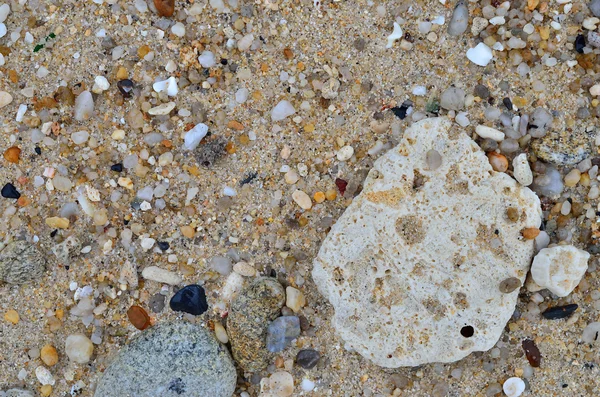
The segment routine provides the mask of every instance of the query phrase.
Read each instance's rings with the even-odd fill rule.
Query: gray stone
[[[463,109],[465,102],[465,93],[462,89],[455,87],[450,87],[441,94],[440,101],[440,106],[445,109],[449,110],[453,110],[457,111]]]
[[[104,373],[95,392],[95,397],[114,397],[131,396],[148,397],[152,396],[171,397],[195,397],[200,396],[223,397],[231,397],[235,390],[237,375],[233,362],[226,348],[217,341],[211,332],[197,325],[186,322],[173,322],[160,324],[143,332],[122,349]]]
[[[285,302],[285,293],[283,287],[273,278],[259,278],[242,290],[232,303],[227,320],[227,332],[231,343],[233,356],[237,363],[245,370],[251,372],[259,371],[265,368],[272,357],[271,353],[267,350],[266,343],[267,328],[272,321],[279,316],[281,309]]]
[[[571,166],[575,165],[594,154],[594,141],[596,133],[593,129],[589,129],[582,123],[577,123],[571,127],[564,127],[560,126],[548,132],[540,139],[532,139],[531,146],[538,159],[559,166]]]
[[[298,317],[294,316],[282,316],[273,321],[268,328],[266,342],[268,351],[275,353],[284,350],[292,340],[296,339],[300,334],[300,325]]]
[[[10,243],[0,251],[0,280],[12,284],[24,284],[39,279],[44,274],[46,263],[46,259],[43,253],[32,243],[22,240],[17,240]]]
[[[600,0],[592,0],[588,5],[590,10],[594,16],[599,17],[600,17]]]
[[[468,26],[469,16],[469,11],[467,6],[464,1],[459,1],[456,6],[454,10],[450,21],[448,27],[448,34],[452,36],[458,36],[465,32]]]

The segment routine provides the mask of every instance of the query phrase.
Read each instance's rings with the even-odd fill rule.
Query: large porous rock
[[[186,322],[162,323],[145,331],[123,348],[104,373],[95,391],[95,397],[150,396],[173,397],[194,397],[198,396],[231,397],[235,390],[237,376],[233,362],[226,348],[217,341],[211,332],[200,326]]]
[[[237,363],[245,370],[251,372],[260,371],[266,367],[273,354],[267,350],[266,339],[268,327],[279,315],[286,298],[284,289],[279,282],[272,278],[259,278],[243,289],[233,301],[227,319],[227,331],[231,343],[233,356]]]
[[[22,240],[17,240],[9,243],[4,248],[0,250],[0,281],[6,282],[12,284],[22,284],[37,280],[43,275],[46,267],[46,259],[43,253],[32,243]]]
[[[512,277],[524,281],[534,249],[533,240],[523,240],[521,230],[527,227],[539,227],[541,220],[540,202],[536,195],[505,174],[493,171],[483,151],[456,125],[441,117],[419,121],[406,131],[400,144],[376,161],[365,182],[364,188],[332,228],[314,261],[313,278],[319,289],[335,308],[333,323],[340,336],[355,350],[378,365],[386,367],[415,366],[426,363],[456,361],[475,351],[484,351],[493,347],[514,310],[519,288],[501,292],[500,283]],[[511,220],[506,214],[511,206]]]

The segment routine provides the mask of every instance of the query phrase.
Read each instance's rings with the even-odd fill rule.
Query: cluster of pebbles
[[[77,1],[0,0],[0,357],[0,396],[119,396],[143,386],[148,395],[280,396],[303,395],[363,396],[534,395],[594,395],[598,393],[600,282],[597,273],[600,205],[599,154],[600,81],[600,1],[564,0],[465,1],[207,0],[95,0]],[[385,369],[364,358],[336,332],[333,308],[312,280],[313,260],[333,224],[355,199],[376,159],[402,141],[404,131],[418,121],[439,116],[469,135],[484,152],[494,172],[503,173],[535,192],[541,201],[542,226],[523,229],[522,238],[534,241],[536,254],[529,278],[518,292],[517,306],[495,346],[454,363],[431,363],[416,367]],[[504,294],[518,291],[522,281],[508,278],[499,286]],[[429,168],[441,167],[445,159],[432,150],[424,160]],[[172,360],[157,353],[167,346],[177,357],[178,373]],[[199,359],[196,349],[206,348],[207,356]]]

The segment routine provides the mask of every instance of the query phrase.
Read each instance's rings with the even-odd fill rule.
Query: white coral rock
[[[549,290],[557,296],[562,297],[569,295],[578,284],[588,268],[588,261],[590,254],[571,245],[562,245],[549,248],[543,248],[535,257],[531,269],[531,274],[534,281],[540,286]]]
[[[457,361],[474,351],[484,351],[494,347],[514,310],[519,291],[501,293],[499,286],[502,281],[515,276],[523,283],[534,252],[533,240],[522,240],[520,232],[525,227],[540,227],[541,211],[539,199],[530,189],[521,186],[508,175],[493,171],[484,153],[460,127],[443,117],[419,121],[405,131],[401,143],[376,161],[364,184],[364,188],[333,227],[323,243],[315,261],[312,275],[319,290],[334,307],[333,326],[347,345],[376,364],[384,367],[417,366],[425,363]],[[427,165],[427,153],[434,149],[445,160],[433,171]],[[513,206],[519,209],[520,217],[515,223],[506,218],[506,209]]]

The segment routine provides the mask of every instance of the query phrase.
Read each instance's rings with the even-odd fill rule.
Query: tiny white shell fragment
[[[394,28],[392,33],[388,36],[386,48],[391,48],[396,40],[397,40],[403,37],[403,32],[401,28],[397,22],[394,22]]]

